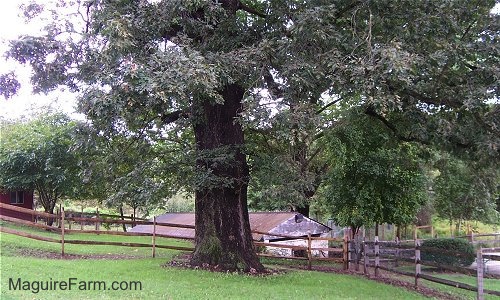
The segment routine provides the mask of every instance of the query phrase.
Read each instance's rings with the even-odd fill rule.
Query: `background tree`
[[[2,134],[0,142],[0,186],[10,190],[22,189],[29,190],[35,190],[38,194],[40,203],[46,212],[53,213],[57,200],[63,197],[74,196],[78,186],[79,175],[78,156],[72,149],[74,134],[75,123],[66,116],[61,114],[46,115],[42,114],[35,119],[8,124],[2,124],[0,130]]]
[[[466,220],[475,220],[490,223],[500,223],[500,215],[496,208],[496,201],[499,193],[498,188],[499,176],[498,169],[493,166],[486,167],[474,161],[465,161],[459,158],[448,155],[444,155],[437,161],[436,166],[439,171],[439,175],[434,179],[434,187],[435,195],[434,206],[439,216],[450,220],[450,224],[455,220],[457,224],[457,230],[460,230],[461,223]]]
[[[164,207],[166,200],[176,194],[182,185],[180,177],[186,178],[191,169],[192,161],[184,161],[183,157],[179,157],[170,153],[179,153],[183,150],[188,150],[183,145],[166,138],[152,140],[146,132],[140,137],[127,134],[116,134],[109,136],[99,132],[87,124],[82,124],[77,130],[77,139],[74,145],[78,152],[85,153],[86,159],[79,162],[82,174],[83,188],[82,195],[88,198],[97,199],[109,207],[113,207],[123,212],[124,205],[130,207],[136,212],[140,211],[147,216],[152,209]]]
[[[354,235],[362,225],[386,223],[401,225],[412,223],[418,210],[427,200],[425,179],[422,164],[422,151],[418,145],[394,139],[390,131],[382,124],[362,114],[357,110],[352,110],[346,118],[351,120],[336,128],[329,137],[331,153],[331,163],[333,167],[329,174],[323,196],[325,204],[325,210],[330,213],[337,224],[352,227]]]
[[[319,112],[311,111],[305,107],[292,112],[289,108],[283,108],[274,115],[269,115],[265,118],[249,121],[247,146],[250,159],[252,178],[250,184],[249,201],[252,208],[263,210],[285,210],[296,211],[306,216],[310,215],[310,207],[315,203],[314,199],[326,173],[329,165],[324,156],[327,147],[323,140],[324,131],[328,130],[325,125],[328,119]]]

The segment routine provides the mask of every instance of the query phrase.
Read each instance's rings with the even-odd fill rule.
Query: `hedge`
[[[475,261],[475,254],[474,247],[467,240],[459,239],[442,238],[440,239],[430,239],[423,242],[421,246],[421,260],[434,262],[443,265],[462,267],[468,267]],[[440,253],[438,249],[443,249],[444,251]]]

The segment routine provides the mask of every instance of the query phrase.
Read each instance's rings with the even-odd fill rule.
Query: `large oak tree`
[[[247,109],[270,100],[280,102],[293,116],[304,111],[319,111],[328,106],[328,94],[348,105],[362,105],[365,113],[385,126],[400,140],[441,140],[477,152],[498,156],[498,121],[493,116],[498,107],[487,103],[499,96],[498,75],[498,16],[488,14],[496,1],[388,1],[315,0],[311,1],[283,0],[270,1],[212,0],[163,1],[96,0],[76,1],[79,10],[72,15],[52,14],[42,36],[21,38],[12,44],[9,56],[32,66],[34,91],[47,92],[62,84],[80,93],[80,108],[99,130],[133,133],[155,132],[157,137],[178,138],[185,131],[193,131],[196,148],[194,156],[195,174],[190,180],[196,195],[196,249],[192,258],[193,265],[212,264],[227,269],[264,269],[253,251],[247,209],[247,189],[249,177],[242,120],[255,121],[259,116],[242,115]],[[0,91],[9,96],[18,86],[11,75],[0,77],[5,84]],[[44,11],[40,5],[32,4],[25,8],[25,15],[31,18]],[[299,121],[291,127],[299,136],[303,128]],[[263,118],[254,125],[262,130],[268,123]],[[300,153],[301,141],[292,139]]]

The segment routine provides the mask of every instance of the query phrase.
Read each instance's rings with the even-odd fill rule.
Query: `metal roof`
[[[303,216],[295,212],[250,212],[249,217],[251,230],[256,231],[267,232],[279,234],[289,234],[295,236],[311,234],[319,234],[327,232],[331,229],[327,226],[309,218]],[[156,217],[157,223],[167,223],[187,225],[195,225],[195,213],[167,213]],[[195,229],[160,226],[156,226],[156,233],[181,238],[195,239]],[[131,232],[137,232],[152,233],[153,230],[152,225],[138,225],[130,229]],[[302,216],[307,221],[299,225],[294,226],[296,215]],[[253,233],[253,240],[261,240],[264,235]],[[289,224],[286,226],[283,224]]]

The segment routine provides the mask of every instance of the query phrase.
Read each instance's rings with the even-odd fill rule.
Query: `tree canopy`
[[[497,208],[495,202],[499,195],[498,185],[500,180],[499,171],[495,166],[487,167],[482,166],[477,162],[465,160],[445,154],[436,162],[436,166],[439,172],[434,184],[435,196],[434,206],[439,215],[452,221],[476,220],[488,223],[500,223],[500,212]]]
[[[79,170],[78,165],[79,157],[72,149],[76,124],[66,116],[61,114],[41,115],[30,121],[1,124],[0,130],[2,134],[0,142],[0,186],[9,190],[23,189],[28,190],[36,190],[39,196],[40,203],[46,212],[53,213],[54,208],[57,200],[62,197],[74,196],[79,188]]]
[[[353,227],[353,233],[361,226],[375,223],[408,224],[412,222],[418,210],[426,201],[426,186],[423,164],[424,152],[418,144],[400,141],[391,137],[391,132],[382,123],[354,111],[347,116],[345,124],[337,128],[329,138],[330,143],[332,168],[329,173],[323,196],[327,211],[331,211],[333,219],[340,225]]]

